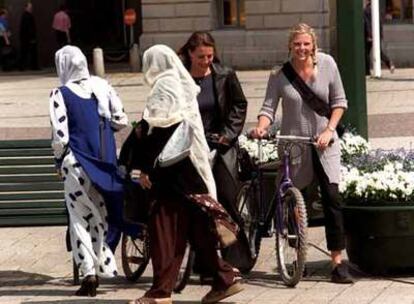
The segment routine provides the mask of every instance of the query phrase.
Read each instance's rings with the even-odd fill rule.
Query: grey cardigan
[[[311,136],[320,134],[327,127],[328,121],[327,117],[320,116],[305,103],[299,94],[284,75],[282,71],[273,70],[269,78],[265,99],[259,115],[268,117],[273,123],[275,114],[280,101],[282,105],[281,135]],[[338,107],[347,108],[347,102],[341,78],[336,64],[333,58],[329,55],[324,53],[318,52],[316,57],[317,63],[317,71],[315,77],[307,83],[312,90],[333,109]],[[311,147],[305,146],[299,157],[295,157],[292,161],[291,173],[294,184],[300,188],[307,186],[313,179],[314,172],[312,162],[312,156]],[[330,183],[339,183],[340,175],[340,145],[336,131],[334,137],[335,142],[324,151],[317,150],[320,161],[329,179]],[[293,155],[299,155],[294,150]]]

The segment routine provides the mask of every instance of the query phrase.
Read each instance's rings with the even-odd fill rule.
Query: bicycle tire
[[[241,226],[247,239],[249,246],[251,257],[253,261],[251,268],[253,268],[257,260],[260,248],[260,235],[258,231],[258,222],[259,222],[257,209],[256,198],[256,187],[251,185],[252,181],[248,181],[243,183],[241,187],[237,196],[237,208],[242,220]]]
[[[133,238],[123,233],[121,247],[122,268],[126,277],[130,281],[135,282],[141,277],[145,270],[148,264],[150,259],[149,248],[149,241],[146,233],[144,231],[142,238]]]
[[[181,266],[176,282],[175,286],[173,290],[175,293],[179,293],[184,290],[191,276],[193,267],[194,266],[195,256],[195,252],[192,250],[190,245],[187,245],[186,250]]]
[[[282,199],[282,214],[276,213],[276,223],[282,223],[282,231],[276,231],[276,246],[278,269],[282,280],[287,286],[292,287],[296,286],[302,278],[306,260],[307,232],[307,214],[304,200],[300,190],[294,187],[287,188],[287,190]]]

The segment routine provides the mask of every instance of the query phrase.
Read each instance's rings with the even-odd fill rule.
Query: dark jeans
[[[319,158],[315,149],[313,147],[312,152],[312,158],[314,170],[320,186],[321,194],[321,198],[325,220],[325,231],[328,250],[333,251],[343,250],[345,247],[345,239],[343,217],[339,193],[338,184],[330,183],[328,178],[320,162]]]
[[[365,42],[365,71],[366,75],[370,75],[371,57],[370,55],[372,47],[372,42],[366,41]],[[392,63],[388,56],[385,52],[383,46],[382,40],[381,39],[380,48],[380,53],[381,61],[384,62],[388,69],[389,68],[390,69],[392,65]]]

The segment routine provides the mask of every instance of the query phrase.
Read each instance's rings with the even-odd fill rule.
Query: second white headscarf
[[[144,78],[147,84],[151,87],[151,91],[147,99],[147,103],[142,117],[148,122],[150,128],[156,127],[165,128],[173,125],[185,120],[191,125],[194,131],[194,140],[190,149],[190,159],[205,183],[211,196],[216,199],[216,187],[209,161],[209,148],[205,138],[203,126],[196,97],[201,90],[195,83],[191,76],[173,50],[164,45],[155,45],[147,50],[144,54],[143,59],[143,68]]]

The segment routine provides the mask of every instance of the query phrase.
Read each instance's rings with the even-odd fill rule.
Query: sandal
[[[212,289],[202,298],[201,303],[206,304],[212,303],[216,303],[224,299],[232,296],[240,292],[244,289],[241,283],[237,281],[225,289],[223,290],[216,290]]]
[[[143,296],[143,297],[133,300],[128,302],[128,304],[172,304],[172,299],[170,298],[152,298]]]

